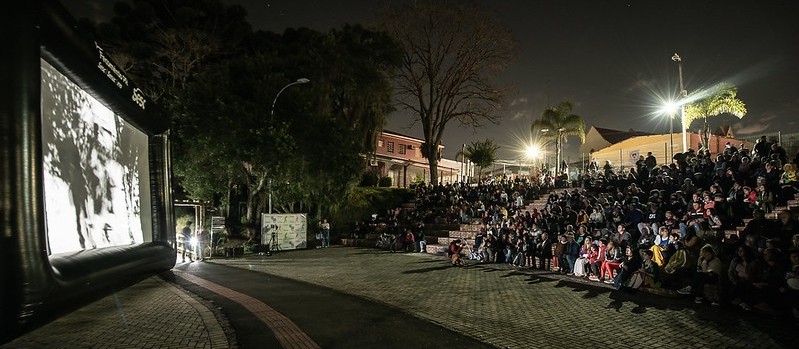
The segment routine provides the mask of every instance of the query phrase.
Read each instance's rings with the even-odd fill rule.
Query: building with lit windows
[[[384,130],[376,136],[375,152],[368,156],[368,162],[366,171],[371,171],[382,177],[391,177],[393,187],[408,187],[412,184],[421,182],[428,183],[430,179],[430,169],[428,163],[428,159],[422,156],[422,146],[424,140],[393,132]],[[461,172],[461,162],[445,159],[440,159],[438,165],[438,177],[440,182],[445,184],[457,182]],[[439,155],[443,152],[444,146],[440,145],[438,150]]]

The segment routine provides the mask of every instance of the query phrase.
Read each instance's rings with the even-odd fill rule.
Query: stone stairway
[[[449,230],[446,235],[434,237],[435,241],[431,241],[429,235],[427,240],[428,244],[426,250],[427,253],[443,255],[447,253],[450,244],[453,240],[458,239],[465,240],[468,246],[473,246],[475,238],[480,231],[482,224],[460,224],[454,229]],[[535,208],[540,211],[544,206],[547,200],[547,196],[542,195],[537,199],[536,199],[524,207],[520,212],[531,211]],[[468,253],[469,249],[465,248],[462,254]]]
[[[465,240],[467,244],[473,245],[475,238],[480,231],[482,225],[478,224],[460,224],[456,230],[451,230],[447,231],[446,236],[439,236],[435,237],[435,243],[429,243],[426,248],[426,253],[445,255],[451,242],[456,239],[460,239]]]
[[[480,231],[482,224],[430,224],[425,226],[425,240],[427,243],[426,252],[432,254],[445,255],[451,242],[456,239],[464,240],[469,246],[473,246],[475,238]],[[773,220],[777,220],[777,213],[786,208],[790,210],[794,218],[799,217],[799,194],[797,194],[794,200],[789,200],[787,206],[776,207],[772,212],[766,214],[766,219]],[[346,246],[351,246],[374,247],[379,234],[367,234],[364,239],[342,239],[342,243]],[[546,203],[547,196],[542,194],[539,198],[531,202],[522,209],[522,212],[528,211],[532,212],[534,208],[540,211]],[[746,225],[752,218],[742,220],[744,224],[733,229],[724,230],[724,235],[728,238],[734,234],[740,236]],[[415,208],[415,203],[408,202],[402,205],[403,209],[411,210]],[[468,247],[463,253],[468,253]],[[678,229],[673,232],[679,233]]]
[[[775,207],[772,212],[766,213],[765,218],[768,220],[778,220],[778,212],[787,209],[791,212],[793,218],[795,219],[799,218],[799,194],[796,194],[794,200],[787,200],[787,206],[781,206]],[[742,236],[741,235],[744,230],[746,226],[753,218],[747,218],[743,220],[743,224],[732,229],[724,230],[725,239],[733,235],[738,235],[740,239]]]
[[[450,231],[459,229],[459,224],[431,224],[425,226],[425,240],[427,244],[437,244],[440,237],[445,237],[449,236]],[[341,242],[343,246],[356,247],[376,247],[376,244],[380,235],[379,233],[368,233],[370,234],[365,234],[363,238],[357,239],[350,237],[342,238]]]

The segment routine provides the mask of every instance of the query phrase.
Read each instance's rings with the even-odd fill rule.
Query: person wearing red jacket
[[[450,261],[453,266],[464,266],[465,263],[461,257],[461,252],[465,244],[459,239],[455,239],[450,243],[448,252],[450,256]]]

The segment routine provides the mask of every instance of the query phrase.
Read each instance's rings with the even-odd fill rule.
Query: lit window
[[[399,144],[398,153],[401,154],[406,154],[406,145],[404,144]]]
[[[389,142],[391,141],[387,142],[387,152],[392,153],[394,153],[394,142]]]
[[[383,143],[384,143],[382,139],[380,140],[378,140],[378,147],[383,147]]]

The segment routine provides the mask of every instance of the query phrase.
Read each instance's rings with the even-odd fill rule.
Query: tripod
[[[280,246],[278,245],[278,241],[276,232],[272,232],[271,235],[270,239],[268,243],[269,249],[269,254],[270,256],[272,252],[274,252],[280,251]]]

